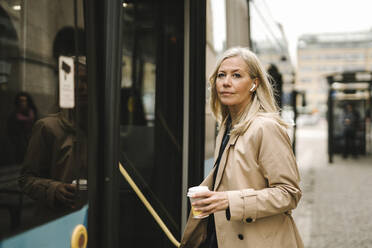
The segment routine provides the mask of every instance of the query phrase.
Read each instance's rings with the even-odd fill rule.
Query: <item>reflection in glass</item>
[[[86,97],[87,84],[85,66],[82,60],[76,71],[79,84],[75,83],[76,99],[76,108],[68,110],[63,110],[58,107],[59,68],[57,63],[60,55],[73,56],[84,54],[83,27],[83,8],[82,1],[67,0],[62,2],[56,1],[47,2],[38,0],[32,1],[16,1],[0,0],[0,238],[7,237],[26,229],[30,228],[77,209],[75,202],[79,196],[79,192],[75,191],[85,181],[76,181],[79,178],[86,178],[86,151],[85,144],[86,136],[84,130],[84,116],[87,112]],[[62,194],[57,194],[57,188],[63,188],[65,193],[64,197],[69,196],[73,203],[67,207],[63,207],[58,203],[62,198]],[[78,16],[74,16],[74,3],[76,3]],[[77,28],[73,27],[75,18],[77,22]],[[75,30],[79,34],[79,38],[75,37]],[[72,186],[74,179],[78,184]]]

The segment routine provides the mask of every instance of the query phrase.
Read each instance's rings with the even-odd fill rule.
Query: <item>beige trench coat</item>
[[[300,178],[296,162],[291,147],[291,143],[286,130],[271,117],[258,116],[252,121],[244,134],[240,136],[231,136],[221,159],[215,185],[214,191],[227,191],[228,196],[231,219],[227,220],[225,211],[215,213],[215,221],[218,244],[219,248],[291,248],[304,247],[301,238],[291,215],[291,210],[296,207],[301,197],[301,191],[299,187]],[[202,219],[195,219],[190,216],[181,241],[181,247],[196,248],[205,240],[208,218]],[[225,129],[223,124],[216,141],[215,161],[217,156]],[[201,185],[207,185],[211,190],[214,169],[213,169]]]

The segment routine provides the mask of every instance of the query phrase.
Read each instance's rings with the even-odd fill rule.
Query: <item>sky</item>
[[[372,0],[250,0],[261,6],[266,6],[268,10],[264,12],[271,16],[267,17],[282,24],[288,40],[289,46],[289,51],[293,62],[296,64],[296,56],[297,40],[302,34],[315,33],[349,32],[367,30],[372,29]],[[221,49],[226,35],[225,28],[225,24],[224,11],[225,7],[224,0],[212,0],[213,17],[216,24],[220,28],[218,32],[214,32],[214,39],[217,51]]]
[[[288,40],[290,52],[292,59],[296,59],[296,50],[298,37],[303,34],[308,33],[322,33],[343,32],[347,32],[367,30],[372,30],[372,0],[253,0],[256,1],[265,1],[271,15],[273,19],[274,19],[282,24]]]

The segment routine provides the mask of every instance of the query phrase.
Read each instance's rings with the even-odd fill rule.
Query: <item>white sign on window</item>
[[[59,59],[59,104],[60,108],[74,108],[75,106],[74,91],[74,61],[72,57],[60,56]]]

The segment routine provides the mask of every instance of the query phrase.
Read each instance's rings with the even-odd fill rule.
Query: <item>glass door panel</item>
[[[120,132],[120,156],[121,162],[173,233],[180,239],[181,204],[182,143],[183,123],[183,5],[180,1],[129,1],[123,3],[122,32],[123,32],[121,97],[120,110],[121,119]],[[123,178],[120,193],[121,225],[124,225],[121,235],[122,241],[129,247],[173,247],[129,186]]]

